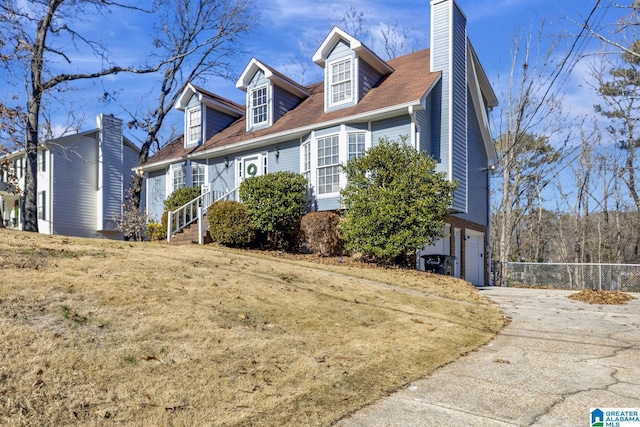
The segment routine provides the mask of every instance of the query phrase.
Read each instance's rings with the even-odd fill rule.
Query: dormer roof
[[[392,67],[378,56],[371,50],[357,39],[335,25],[313,56],[312,59],[315,63],[324,68],[327,59],[337,44],[342,40],[347,43],[352,50],[361,58],[382,75],[387,75],[394,71]]]
[[[262,71],[266,79],[270,80],[272,84],[278,86],[300,98],[307,98],[311,93],[303,86],[297,83],[276,70],[253,57],[236,83],[236,87],[246,92],[252,79],[257,71]]]
[[[234,117],[240,117],[245,114],[245,108],[242,106],[232,101],[212,93],[193,84],[189,83],[180,96],[176,101],[175,108],[181,111],[185,111],[185,109],[194,94],[197,96],[199,101],[200,102],[216,110]]]

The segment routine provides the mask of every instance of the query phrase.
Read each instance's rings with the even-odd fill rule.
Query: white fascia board
[[[491,133],[488,118],[484,104],[481,90],[476,71],[475,65],[472,59],[472,53],[467,49],[467,58],[468,62],[467,73],[467,78],[473,105],[480,129],[486,152],[488,159],[488,166],[494,166],[497,162],[497,154]]]
[[[185,88],[181,94],[176,101],[174,108],[181,111],[184,111],[188,102],[192,95],[198,93],[198,92],[190,82]]]
[[[257,69],[262,69],[260,62],[256,59],[252,58],[241,74],[236,83],[236,88],[240,89],[246,92],[249,83],[251,78]]]
[[[395,70],[357,39],[335,25],[328,35],[312,57],[313,62],[324,68],[325,68],[327,58],[339,40],[343,39],[347,41],[351,50],[355,52],[377,71],[384,75],[391,73]]]

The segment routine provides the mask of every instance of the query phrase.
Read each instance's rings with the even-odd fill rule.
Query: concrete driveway
[[[590,426],[590,407],[640,408],[640,300],[636,299],[624,305],[592,305],[566,298],[574,292],[567,291],[489,287],[480,291],[500,306],[512,320],[493,341],[478,350],[438,370],[431,375],[337,423],[341,427],[366,426],[429,426],[440,425],[463,426]]]

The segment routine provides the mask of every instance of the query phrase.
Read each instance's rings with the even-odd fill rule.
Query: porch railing
[[[168,211],[167,226],[167,241],[171,242],[171,237],[186,227],[195,222],[202,219],[203,213],[213,203],[220,200],[237,200],[238,186],[232,190],[227,192],[219,191],[209,191],[195,198],[189,202],[173,211]],[[205,230],[199,230],[201,235]],[[200,236],[200,241],[202,244],[202,236]],[[202,223],[200,227],[202,229]]]

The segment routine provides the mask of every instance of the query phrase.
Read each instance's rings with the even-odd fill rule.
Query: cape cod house
[[[122,238],[121,233],[116,232],[112,217],[114,213],[121,214],[125,190],[130,187],[133,174],[132,170],[138,162],[139,148],[122,136],[123,125],[121,120],[109,115],[98,115],[96,129],[43,142],[38,145],[37,170],[38,225],[40,233],[86,237]],[[21,230],[23,201],[19,189],[24,188],[24,178],[26,159],[24,149],[5,156],[11,169],[0,172],[0,206],[5,227]],[[9,179],[10,172],[14,179]]]
[[[175,107],[184,113],[184,135],[163,148],[137,169],[146,177],[146,208],[149,215],[159,219],[163,209],[163,200],[174,190],[184,186],[202,186],[206,201],[222,197],[236,198],[238,185],[247,177],[278,171],[294,171],[307,175],[312,191],[312,210],[337,210],[341,208],[339,192],[347,180],[338,166],[374,145],[382,138],[401,140],[437,159],[437,169],[459,182],[446,223],[446,238],[422,249],[419,255],[434,253],[456,255],[455,275],[482,286],[488,276],[489,172],[497,160],[488,122],[488,110],[497,104],[497,99],[467,37],[465,16],[454,0],[431,0],[431,48],[387,61],[383,60],[358,40],[335,26],[313,55],[312,61],[324,69],[324,81],[309,85],[298,84],[261,60],[251,59],[235,86],[246,93],[246,105],[242,106],[192,84],[185,89]],[[418,257],[421,270],[425,263]]]

